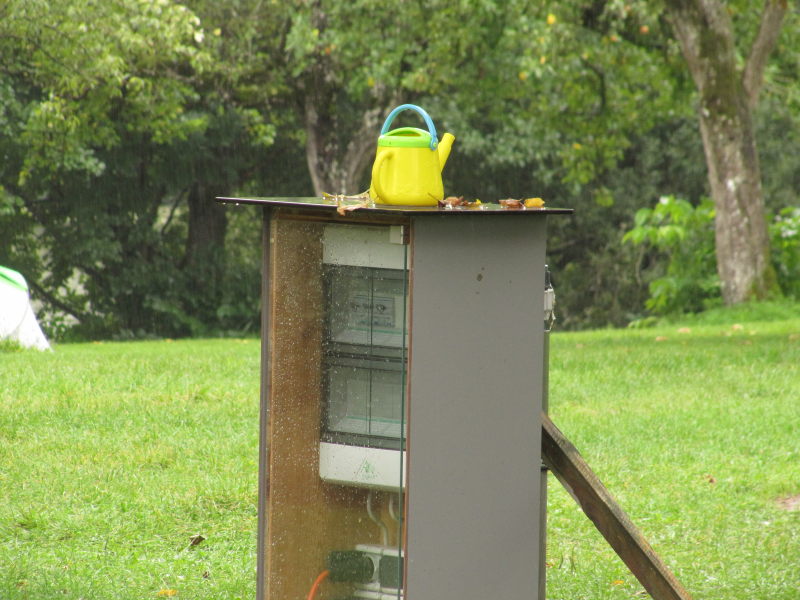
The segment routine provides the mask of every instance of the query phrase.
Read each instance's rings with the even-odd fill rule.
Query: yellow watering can
[[[372,170],[372,177],[369,192],[370,198],[377,203],[396,205],[411,205],[424,206],[435,205],[444,198],[441,172],[448,157],[455,137],[449,133],[444,134],[440,142],[437,138],[435,127],[429,115],[421,108],[412,104],[404,104],[394,109],[389,115],[383,125],[377,146],[376,158]],[[406,110],[413,110],[420,114],[428,127],[428,131],[410,127],[388,130],[397,113]]]

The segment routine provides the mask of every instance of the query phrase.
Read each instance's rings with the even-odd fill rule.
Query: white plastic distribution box
[[[321,442],[319,466],[320,477],[330,483],[359,486],[395,492],[400,484],[405,489],[405,471],[403,467],[407,453],[394,450]]]

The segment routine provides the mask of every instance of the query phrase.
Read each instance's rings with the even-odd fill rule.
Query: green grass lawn
[[[142,599],[163,597],[177,589],[179,597],[217,599],[253,598],[255,585],[255,536],[257,516],[257,476],[259,344],[257,340],[60,344],[53,353],[19,352],[0,355],[0,599]],[[192,547],[190,537],[201,535],[206,540]]]
[[[197,340],[58,345],[52,354],[0,348],[0,597],[5,600],[181,598],[218,600],[255,597],[259,350],[258,340]],[[721,600],[797,600],[800,588],[800,511],[786,510],[781,501],[800,494],[800,307],[770,306],[738,313],[727,311],[653,329],[554,334],[552,338],[550,413],[694,598]],[[642,588],[552,476],[549,485],[548,599],[557,600],[643,598]],[[197,534],[205,541],[190,545]]]
[[[794,317],[775,307],[781,320],[737,321],[743,317],[770,319],[768,314],[724,312],[658,329],[556,334],[552,340],[550,413],[553,419],[575,445],[687,590],[697,599],[795,600],[800,597],[800,512],[781,509],[780,501],[800,494],[800,307],[793,308]],[[644,595],[642,588],[552,476],[550,480],[548,569],[549,599],[637,598]]]

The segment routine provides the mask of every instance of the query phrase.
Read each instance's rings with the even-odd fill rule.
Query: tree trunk
[[[716,211],[716,253],[723,298],[727,305],[768,296],[774,288],[774,275],[769,258],[769,242],[752,114],[756,105],[767,57],[776,43],[786,5],[786,0],[766,0],[760,27],[743,70],[737,67],[733,26],[726,6],[718,0],[667,0],[666,5],[670,20],[699,93],[698,113],[708,170],[710,188]]]
[[[708,170],[710,187],[716,210],[715,230],[717,269],[722,285],[722,296],[726,304],[732,304],[756,298],[761,299],[769,294],[774,284],[774,275],[769,259],[770,251],[759,164],[751,114],[744,101],[743,95],[739,93],[726,99],[729,106],[723,111],[709,111],[705,102],[700,103],[700,124]]]
[[[224,249],[225,234],[227,226],[227,220],[224,207],[215,202],[215,197],[225,192],[203,183],[196,182],[190,188],[188,196],[189,222],[185,261],[188,266],[203,260],[205,254],[209,251],[219,253]]]
[[[188,313],[206,323],[213,323],[223,295],[225,265],[224,248],[227,219],[224,207],[215,202],[215,198],[228,191],[196,181],[190,188],[188,197],[189,223],[187,240],[183,266],[189,285],[198,292],[192,306],[187,308]]]
[[[326,110],[325,104],[314,104],[315,93],[306,96],[305,113],[305,122],[307,138],[306,155],[315,195],[321,196],[323,192],[334,194],[355,194],[365,191],[358,188],[367,167],[374,156],[377,139],[384,110],[379,108],[369,109],[363,113],[362,123],[346,145],[338,137],[346,135],[335,116]]]
[[[304,99],[301,108],[307,140],[306,147],[306,157],[315,195],[320,196],[325,192],[332,194],[355,194],[365,191],[366,187],[360,188],[365,171],[374,157],[379,130],[383,118],[398,99],[397,92],[375,93],[367,104],[353,106],[349,115],[336,101],[342,93],[341,84],[332,80],[331,75],[335,70],[327,53],[321,52],[316,55],[306,75],[298,84],[300,97]],[[327,25],[327,16],[318,0],[312,7],[312,23],[317,30],[324,31]],[[359,116],[353,118],[355,110]]]

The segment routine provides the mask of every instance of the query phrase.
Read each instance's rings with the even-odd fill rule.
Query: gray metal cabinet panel
[[[412,233],[410,377],[407,502],[406,599],[513,600],[538,597],[541,425],[545,216],[477,215],[451,219],[435,216],[414,218]]]

